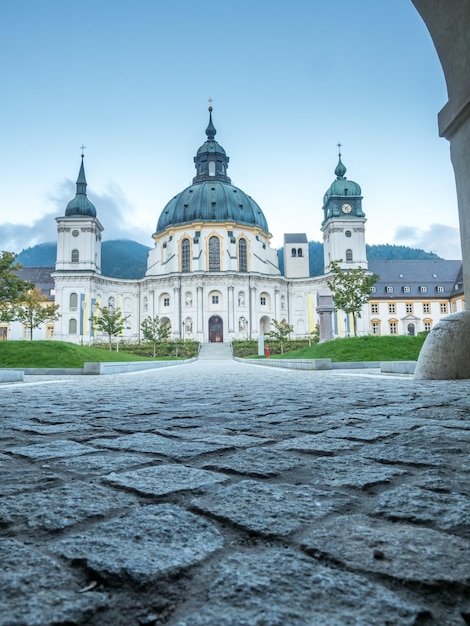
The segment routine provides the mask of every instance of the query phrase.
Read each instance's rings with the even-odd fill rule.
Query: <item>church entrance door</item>
[[[221,317],[217,316],[212,316],[209,320],[209,342],[223,342],[223,321]]]

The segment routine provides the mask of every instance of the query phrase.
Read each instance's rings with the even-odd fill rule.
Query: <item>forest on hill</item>
[[[118,278],[133,279],[143,278],[147,268],[147,255],[150,248],[133,240],[119,239],[121,240],[102,241],[102,275]],[[380,244],[376,245],[366,245],[368,260],[425,260],[440,259],[438,255],[422,250],[399,245]],[[18,254],[17,261],[25,267],[54,267],[56,259],[56,243],[52,242],[37,245],[23,250]],[[309,244],[310,276],[317,276],[323,274],[323,243],[312,241]],[[283,249],[278,249],[278,255],[281,272],[283,272]]]

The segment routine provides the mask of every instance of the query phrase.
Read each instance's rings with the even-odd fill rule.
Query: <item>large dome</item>
[[[160,232],[172,225],[181,225],[197,221],[208,222],[216,222],[227,221],[248,226],[257,226],[267,233],[268,225],[262,210],[257,203],[240,189],[230,184],[217,181],[212,181],[192,185],[184,190],[172,199],[165,207],[158,221],[156,232]]]
[[[246,226],[259,227],[264,233],[269,233],[267,221],[260,207],[253,199],[240,189],[231,184],[231,180],[226,173],[229,161],[225,151],[215,139],[216,130],[212,122],[212,107],[210,107],[209,125],[206,130],[207,139],[198,150],[194,160],[197,173],[193,180],[193,184],[184,190],[167,203],[160,216],[157,225],[155,234],[159,234],[170,226],[176,226],[198,222],[230,222]]]

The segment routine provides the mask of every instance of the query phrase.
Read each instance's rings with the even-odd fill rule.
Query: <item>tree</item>
[[[281,352],[283,355],[283,342],[289,338],[289,336],[293,331],[293,326],[287,323],[287,322],[284,318],[280,321],[273,319],[272,323],[275,329],[268,334],[272,339],[280,342]]]
[[[0,253],[0,316],[3,321],[9,321],[10,307],[13,304],[21,301],[26,293],[34,287],[34,285],[20,278],[17,274],[18,270],[22,268],[22,264],[15,263],[16,255],[13,253],[4,251]]]
[[[330,263],[334,275],[328,282],[336,309],[341,310],[348,314],[352,314],[353,318],[354,336],[357,336],[357,319],[361,317],[362,309],[363,305],[369,301],[371,288],[379,279],[378,274],[371,274],[360,268],[355,268],[346,270],[342,270],[339,264],[341,261],[334,261]]]
[[[40,289],[34,288],[22,294],[20,302],[13,302],[6,306],[4,310],[4,317],[9,321],[17,321],[22,323],[25,327],[30,329],[30,339],[33,340],[33,330],[37,328],[47,321],[57,321],[61,314],[58,313],[59,305],[50,303],[46,295],[41,295]]]
[[[156,357],[156,344],[160,342],[167,341],[171,332],[171,324],[162,322],[158,316],[151,318],[149,315],[141,324],[141,328],[144,338],[148,341],[153,343],[153,356]]]
[[[122,334],[126,322],[130,316],[122,317],[122,312],[120,308],[113,309],[105,306],[101,307],[98,303],[96,306],[95,313],[90,319],[95,327],[102,332],[108,335],[109,345],[109,350],[112,351],[112,337]]]

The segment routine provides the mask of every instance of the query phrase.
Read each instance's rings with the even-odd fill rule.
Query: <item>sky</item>
[[[274,247],[282,246],[284,232],[305,232],[310,240],[321,241],[322,202],[338,161],[339,142],[347,177],[362,186],[367,242],[415,246],[449,259],[461,259],[458,215],[454,176],[447,141],[438,135],[437,114],[447,101],[445,80],[431,38],[410,0],[289,0],[246,0],[200,3],[193,0],[3,0],[0,27],[1,138],[0,177],[0,249],[14,251],[57,239],[55,217],[64,215],[67,203],[74,197],[83,144],[88,193],[104,228],[103,239],[129,238],[152,247],[156,221],[168,201],[190,184],[195,173],[193,158],[206,136],[208,99],[212,99],[216,138],[230,157],[228,176],[260,205],[268,221]]]

